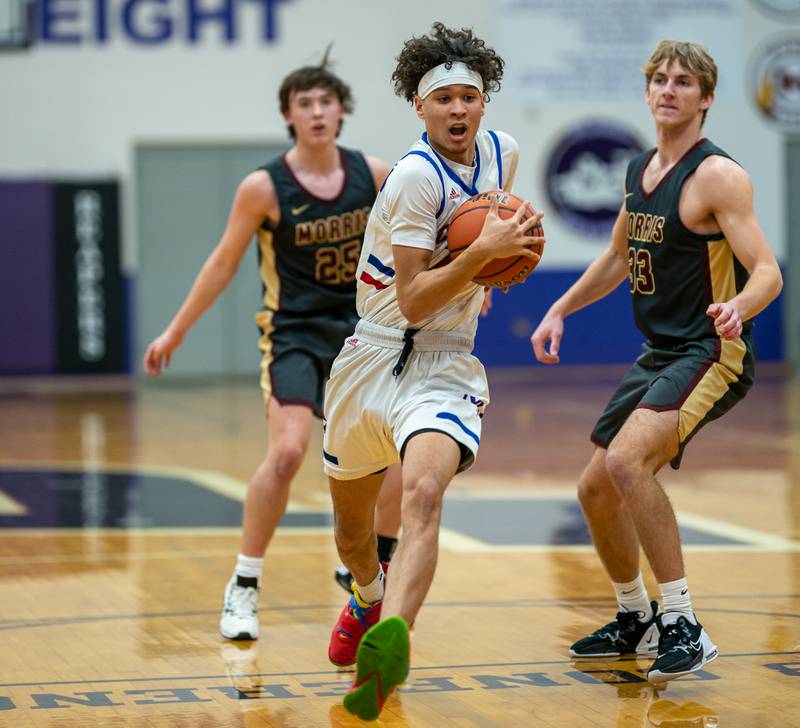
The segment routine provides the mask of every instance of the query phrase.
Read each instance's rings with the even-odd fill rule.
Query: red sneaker
[[[382,601],[371,604],[363,600],[353,583],[353,593],[341,613],[331,633],[328,656],[330,661],[336,666],[345,667],[355,664],[357,650],[362,637],[366,631],[380,620]],[[381,566],[386,574],[387,564],[382,562]]]

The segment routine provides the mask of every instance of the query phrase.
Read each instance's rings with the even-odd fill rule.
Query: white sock
[[[653,612],[641,572],[636,579],[629,582],[620,583],[612,582],[615,590],[618,603],[621,611],[632,612],[639,612],[638,619],[643,622],[649,621],[653,617]]]
[[[257,578],[260,584],[262,570],[263,568],[264,558],[250,557],[242,554],[238,554],[237,561],[234,574],[244,577],[253,578]]]
[[[696,624],[686,577],[669,582],[659,584],[662,596],[664,616],[662,618],[662,624],[667,625],[675,622],[681,616],[686,617],[692,624]]]
[[[356,588],[361,599],[365,602],[372,604],[382,600],[384,595],[384,574],[382,566],[379,564],[378,573],[374,580],[364,587],[356,583]]]

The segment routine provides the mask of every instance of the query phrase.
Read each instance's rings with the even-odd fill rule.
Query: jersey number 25
[[[357,239],[338,246],[327,246],[316,250],[316,258],[315,277],[318,282],[328,285],[335,285],[353,282],[360,254],[361,240]]]

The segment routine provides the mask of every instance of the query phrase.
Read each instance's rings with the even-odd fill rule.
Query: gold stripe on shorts
[[[682,406],[679,413],[679,438],[682,443],[710,411],[714,405],[728,390],[730,384],[736,381],[741,376],[747,348],[741,338],[733,340],[720,340],[721,348],[719,361],[711,365]],[[736,295],[736,286],[733,253],[726,239],[708,241],[709,268],[713,300],[718,303],[728,301]]]
[[[721,340],[721,351],[720,360],[712,364],[700,380],[679,410],[679,436],[680,442],[684,441],[710,411],[716,402],[726,394],[730,384],[738,380],[743,371],[743,364],[746,353],[746,346],[740,337],[732,341]]]
[[[271,337],[274,327],[272,321],[274,313],[270,310],[266,310],[256,313],[256,321],[263,333],[259,340],[258,345],[263,354],[260,366],[261,371],[260,382],[264,402],[268,404],[272,393],[271,380],[269,372],[269,368],[273,360],[273,346]]]
[[[263,332],[259,340],[259,348],[262,352],[260,384],[264,401],[268,404],[272,393],[271,380],[269,373],[269,368],[273,360],[273,348],[271,336],[274,329],[273,322],[274,311],[277,310],[280,297],[280,279],[277,273],[273,233],[269,231],[260,230],[258,234],[258,242],[261,259],[260,273],[265,289],[263,300],[265,309],[256,313],[256,322]]]
[[[261,263],[260,268],[260,275],[265,288],[263,303],[266,309],[278,310],[280,295],[280,279],[277,272],[273,232],[261,229],[258,233],[258,243]]]

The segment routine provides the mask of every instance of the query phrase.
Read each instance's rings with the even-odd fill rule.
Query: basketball
[[[493,197],[498,196],[499,203],[498,214],[503,219],[510,218],[524,202],[520,197],[501,190],[495,190],[475,195],[461,205],[454,213],[448,229],[448,242],[449,260],[452,260],[467,248],[480,234]],[[474,282],[487,287],[507,287],[523,282],[533,271],[538,263],[524,256],[494,259],[481,269],[473,279]],[[542,225],[537,225],[527,234],[533,237],[544,236]],[[533,243],[530,249],[541,255],[543,246],[541,243]]]

